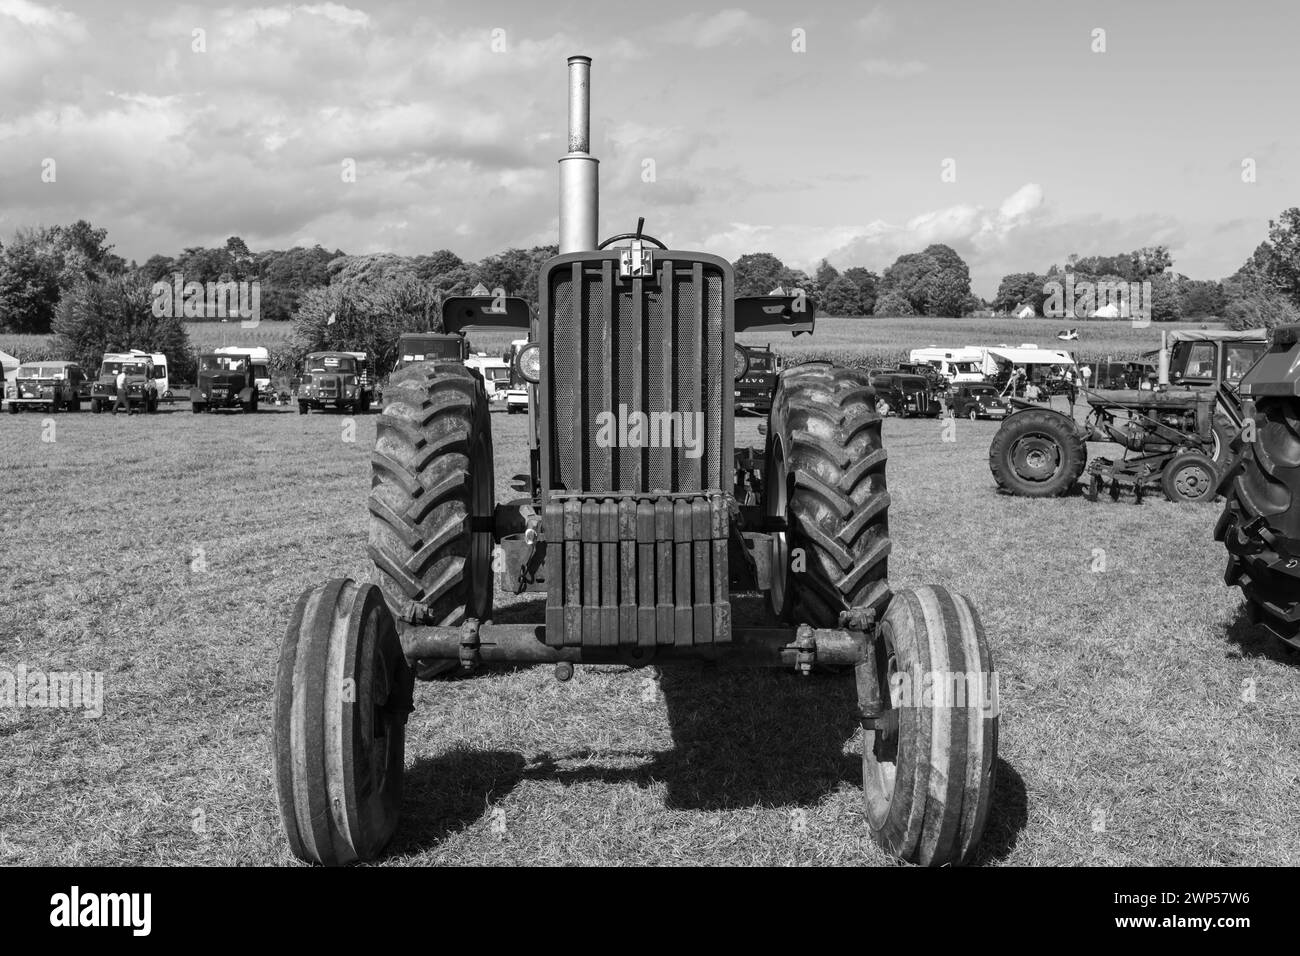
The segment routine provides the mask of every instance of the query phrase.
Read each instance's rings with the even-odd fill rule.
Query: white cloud
[[[763,21],[744,10],[731,8],[709,15],[696,13],[683,18],[661,31],[660,36],[667,41],[687,44],[703,49],[738,43],[748,38],[760,35],[768,27]]]
[[[870,41],[877,41],[885,39],[892,35],[894,31],[894,19],[887,9],[878,4],[869,11],[867,15],[856,21],[855,28]]]
[[[84,36],[84,27],[80,18],[73,14],[58,7],[44,6],[25,0],[0,0],[0,15],[15,19],[25,27],[52,32],[75,35],[79,37]]]
[[[926,64],[917,60],[911,60],[901,61],[885,59],[869,59],[862,62],[862,68],[867,74],[900,78],[905,78],[925,72],[928,68]]]

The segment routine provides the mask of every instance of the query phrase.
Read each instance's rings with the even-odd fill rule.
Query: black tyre
[[[491,615],[493,588],[491,564],[492,532],[472,529],[473,521],[490,522],[494,507],[494,480],[489,408],[483,385],[474,372],[459,363],[443,362],[411,365],[393,374],[383,413],[377,423],[377,438],[373,454],[368,553],[373,563],[372,580],[382,587],[391,609],[400,620],[450,626],[470,617],[484,620]]]
[[[94,414],[98,414],[102,412],[102,403],[96,399],[91,399],[91,412]]]
[[[1063,495],[1072,490],[1085,467],[1087,458],[1086,446],[1078,434],[1073,419],[1059,412],[1043,409],[1032,409],[1011,414],[999,428],[990,446],[989,459],[990,470],[1000,490],[1017,496],[1030,497],[1049,497]]]
[[[1241,586],[1253,618],[1264,622],[1272,633],[1300,649],[1300,401],[1293,398],[1260,398],[1256,408],[1254,442],[1243,443],[1241,461],[1221,482],[1226,504],[1215,531],[1216,540],[1223,541],[1229,553],[1225,584]]]
[[[19,413],[20,408],[19,404],[15,401],[10,400],[9,405],[9,412],[15,415]]]
[[[888,852],[908,862],[928,866],[970,863],[988,817],[995,784],[999,718],[997,677],[979,616],[965,597],[940,587],[933,586],[902,590],[893,597],[876,633],[876,673],[858,673],[860,688],[873,679],[887,708],[883,725],[863,733],[863,781],[868,822],[876,841]]]
[[[307,403],[301,402],[298,405],[299,415],[308,415],[308,407]]]
[[[968,412],[968,417],[970,421],[977,421],[978,415],[976,408],[971,408]]]
[[[1212,503],[1215,499],[1219,477],[1214,461],[1202,453],[1187,451],[1174,456],[1167,464],[1161,475],[1161,486],[1168,500],[1178,503]]]
[[[405,724],[412,707],[413,675],[405,660],[392,618],[377,587],[338,578],[301,595],[282,643],[275,683],[273,738],[274,773],[282,825],[293,854],[304,861],[336,866],[375,858],[395,833],[401,807]]]
[[[199,414],[207,410],[207,405],[204,403],[192,403],[191,407],[193,414]]]
[[[881,419],[875,408],[875,394],[864,371],[814,361],[784,370],[777,379],[768,429],[765,489],[767,515],[785,519],[788,531],[776,533],[769,603],[776,614],[821,627],[837,627],[840,613],[851,608],[881,608],[888,601],[887,560],[890,549],[887,512],[890,501],[885,478],[886,452],[881,443]]]

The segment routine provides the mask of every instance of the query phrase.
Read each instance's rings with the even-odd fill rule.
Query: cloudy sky
[[[755,2],[704,10],[693,2],[360,2],[263,5],[0,0],[0,239],[22,226],[91,219],[129,260],[241,235],[253,249],[317,243],[350,252],[454,250],[465,257],[556,240],[556,159],[564,151],[566,55],[593,56],[593,149],[602,161],[602,236],[630,230],[642,214],[648,231],[673,245],[727,255],[768,250],[805,269],[824,256],[838,266],[886,267],[899,254],[946,241],[970,262],[976,291],[988,297],[1006,272],[1040,270],[1074,252],[1107,254],[1157,242],[1170,245],[1179,272],[1216,279],[1235,270],[1266,233],[1268,218],[1300,202],[1300,130],[1293,101],[1300,73],[1293,47],[1300,11],[1294,2],[1170,2]],[[355,183],[341,176],[345,160],[356,162]],[[41,180],[52,158],[54,182]]]

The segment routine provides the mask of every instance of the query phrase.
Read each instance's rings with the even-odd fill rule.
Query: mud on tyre
[[[890,549],[887,512],[890,501],[885,480],[886,453],[881,442],[881,417],[876,408],[876,396],[865,371],[818,362],[789,367],[778,377],[770,414],[766,454],[765,505],[768,516],[786,519],[787,531],[776,535],[770,602],[775,613],[817,626],[837,627],[840,613],[851,608],[881,608],[888,602],[887,559]]]

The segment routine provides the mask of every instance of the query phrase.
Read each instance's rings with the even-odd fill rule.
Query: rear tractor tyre
[[[275,685],[273,744],[275,781],[282,824],[293,854],[306,862],[339,865],[376,858],[395,832],[401,807],[405,724],[413,705],[413,677],[380,589],[343,578],[309,589],[300,597],[282,643]]]
[[[1045,409],[1032,409],[1010,415],[999,428],[990,445],[989,466],[996,483],[1003,492],[1022,497],[1052,497],[1070,493],[1083,472],[1087,458],[1086,446],[1071,418],[1059,412]]]
[[[859,665],[858,683],[875,680],[886,708],[884,726],[863,731],[863,784],[868,823],[877,844],[905,862],[928,866],[958,865],[971,862],[988,816],[994,790],[999,723],[997,677],[979,616],[966,597],[934,585],[901,591],[893,597],[876,633],[876,673],[867,673],[868,665]]]
[[[787,368],[777,378],[769,420],[764,488],[766,514],[786,521],[787,531],[775,533],[769,603],[775,615],[819,627],[837,627],[841,613],[852,608],[882,608],[888,602],[887,559],[891,547],[887,515],[890,498],[886,488],[886,453],[881,440],[881,423],[874,392],[864,371],[817,362]]]
[[[1212,503],[1215,499],[1219,476],[1215,463],[1210,457],[1200,453],[1191,451],[1178,454],[1168,462],[1161,475],[1161,486],[1168,500],[1177,503]]]
[[[394,374],[379,421],[373,455],[368,554],[372,562],[372,580],[381,587],[396,618],[412,623],[451,626],[470,618],[485,620],[491,616],[494,581],[491,567],[494,542],[490,526],[495,504],[493,457],[489,407],[483,384],[471,369],[453,361],[412,365]],[[455,661],[420,667],[419,676],[425,678],[456,667]]]

